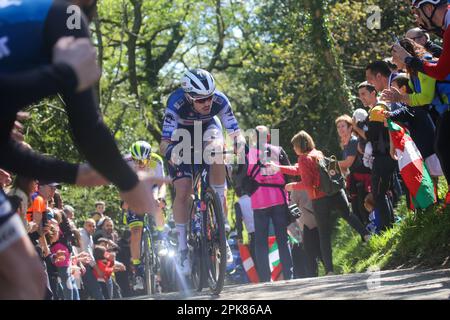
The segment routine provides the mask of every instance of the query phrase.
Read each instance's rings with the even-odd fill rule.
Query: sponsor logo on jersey
[[[2,9],[13,5],[18,6],[19,6],[23,3],[22,2],[21,0],[0,0],[0,9]]]
[[[11,53],[7,45],[8,39],[9,41],[8,37],[5,36],[0,38],[0,59],[2,59],[6,57],[10,56]]]
[[[165,116],[165,123],[170,123],[175,121],[175,117],[172,114],[168,113]]]
[[[12,209],[9,201],[7,201],[7,200],[3,193],[0,193],[0,217],[4,216],[8,214],[10,214]]]
[[[213,101],[214,103],[221,104],[225,101],[224,100],[222,97],[215,95]]]

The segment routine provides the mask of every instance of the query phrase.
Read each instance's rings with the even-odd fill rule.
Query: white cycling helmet
[[[357,123],[365,121],[367,119],[368,115],[367,111],[361,108],[359,108],[355,110],[353,114],[353,118],[355,119]]]
[[[435,6],[445,4],[449,3],[448,2],[448,0],[413,0],[412,3],[413,6],[417,8],[419,8],[424,5],[427,4],[431,4]]]
[[[206,97],[210,96],[214,94],[216,88],[214,79],[212,75],[208,71],[201,69],[196,69],[192,70],[187,70],[181,81],[181,86],[185,92],[193,98],[202,97]]]

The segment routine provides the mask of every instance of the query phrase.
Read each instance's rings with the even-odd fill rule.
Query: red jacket
[[[300,155],[298,158],[298,163],[294,166],[282,166],[280,169],[283,174],[298,176],[301,176],[301,181],[294,184],[294,190],[305,190],[307,193],[309,198],[313,200],[325,197],[326,195],[325,193],[317,189],[320,184],[320,176],[316,158],[322,158],[323,156],[322,152],[318,150],[314,149],[306,155]]]
[[[443,38],[443,50],[441,55],[437,64],[432,63],[428,62],[424,62],[423,67],[425,75],[426,74],[437,80],[445,80],[450,73],[450,27],[447,27],[444,33]],[[450,5],[448,9],[450,11]]]
[[[97,273],[95,267],[93,270],[94,276],[96,277],[97,281],[100,281],[105,282],[103,281],[109,280],[113,271],[114,262],[108,260],[106,263],[102,260],[97,260],[96,262],[99,269],[104,273],[104,277],[102,278],[101,279]]]

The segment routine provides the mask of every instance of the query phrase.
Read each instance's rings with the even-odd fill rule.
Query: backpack
[[[321,159],[317,159],[317,163],[319,171],[320,179],[320,184],[316,188],[321,191],[329,195],[333,195],[337,193],[345,187],[345,180],[341,172],[339,167],[338,162],[335,156],[325,157]]]
[[[260,183],[256,181],[256,177],[259,173],[263,165],[262,164],[258,158],[257,162],[253,167],[250,173],[250,175],[247,175],[243,178],[242,183],[242,187],[245,192],[246,193],[250,196],[261,186],[268,187],[281,188],[279,189],[284,190],[284,185],[286,184],[278,184]]]

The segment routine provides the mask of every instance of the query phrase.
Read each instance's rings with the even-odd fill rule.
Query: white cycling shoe
[[[228,241],[226,241],[226,250],[227,260],[227,264],[231,264],[233,261],[234,260],[231,249],[228,243]]]
[[[177,271],[180,274],[187,276],[191,274],[191,266],[188,253],[188,249],[186,249],[179,252],[178,252],[176,264]]]

